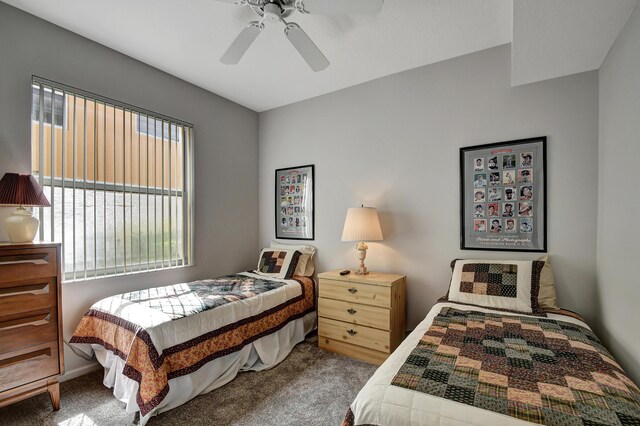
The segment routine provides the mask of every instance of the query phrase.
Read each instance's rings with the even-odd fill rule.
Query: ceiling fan
[[[314,72],[323,70],[328,67],[330,63],[320,50],[297,23],[284,21],[286,18],[296,11],[300,13],[328,15],[333,14],[378,14],[382,8],[384,0],[217,0],[223,2],[250,7],[260,18],[260,20],[251,22],[244,28],[222,56],[220,60],[223,64],[236,65],[267,24],[281,23],[284,27],[284,34]]]

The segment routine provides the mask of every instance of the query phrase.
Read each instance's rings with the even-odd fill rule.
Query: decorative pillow
[[[540,290],[538,296],[538,301],[540,308],[558,309],[556,297],[555,280],[551,264],[548,254],[536,260],[545,262],[544,266],[541,273],[540,286]]]
[[[541,261],[470,260],[455,260],[452,264],[453,271],[447,299],[449,301],[495,309],[530,314],[545,315],[538,305],[538,298],[541,272],[545,262]]]
[[[273,240],[272,240],[270,248],[288,250],[297,250],[301,252],[300,260],[296,269],[294,275],[308,276],[309,277],[313,275],[315,268],[313,258],[316,251],[315,247],[308,245],[304,245],[283,243]]]
[[[256,273],[267,277],[276,278],[289,279],[293,276],[300,258],[301,254],[299,251],[284,250],[276,250],[269,248],[264,248],[261,253]]]

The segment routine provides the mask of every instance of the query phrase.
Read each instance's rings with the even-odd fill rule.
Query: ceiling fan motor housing
[[[281,21],[281,17],[282,11],[281,7],[275,3],[266,3],[263,10],[265,18],[268,22],[276,23]]]

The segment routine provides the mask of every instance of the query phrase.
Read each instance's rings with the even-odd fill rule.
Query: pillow
[[[472,260],[455,260],[452,264],[453,271],[447,299],[449,301],[495,309],[528,314],[545,315],[538,305],[538,298],[541,272],[546,262],[540,261]]]
[[[545,262],[544,266],[541,273],[540,286],[538,297],[538,303],[541,308],[559,309],[557,305],[555,284],[555,280],[550,260],[548,254],[536,260]]]
[[[272,240],[270,248],[288,250],[296,250],[301,252],[301,257],[295,272],[294,275],[308,276],[309,277],[313,275],[315,269],[314,266],[313,257],[316,251],[315,247],[308,245],[282,243],[274,240]]]
[[[257,269],[254,272],[263,276],[274,278],[289,279],[293,276],[301,255],[300,251],[286,250],[277,250],[269,248],[265,248],[261,252]]]

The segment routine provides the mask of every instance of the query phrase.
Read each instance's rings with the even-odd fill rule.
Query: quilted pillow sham
[[[257,269],[253,272],[266,277],[274,278],[289,279],[293,276],[299,261],[301,254],[298,250],[279,250],[270,248],[266,248],[261,251]]]
[[[316,251],[315,247],[309,245],[284,243],[274,240],[272,240],[270,247],[271,249],[286,250],[297,250],[301,252],[301,255],[294,275],[311,276],[314,274],[314,262],[313,257]]]
[[[446,300],[460,303],[513,312],[546,316],[538,303],[541,273],[545,263],[544,261],[516,261],[494,260],[458,260],[452,262],[452,276]]]

